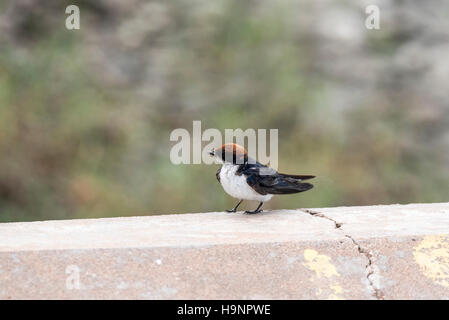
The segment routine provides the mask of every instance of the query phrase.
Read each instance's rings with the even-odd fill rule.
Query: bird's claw
[[[245,211],[245,213],[250,214],[256,214],[261,212],[264,210],[256,210],[254,211]]]
[[[229,209],[231,210],[228,209],[226,210],[225,211],[225,212],[230,213],[234,213],[237,211],[234,209]]]

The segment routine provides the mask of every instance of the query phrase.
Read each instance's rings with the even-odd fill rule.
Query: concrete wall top
[[[449,299],[449,203],[390,205],[267,211],[256,215],[216,212],[207,213],[78,220],[69,220],[0,224],[0,298],[7,299],[220,299]]]

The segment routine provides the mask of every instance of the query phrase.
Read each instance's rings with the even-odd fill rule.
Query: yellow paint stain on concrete
[[[315,272],[317,278],[323,278],[328,279],[329,287],[332,292],[328,297],[328,299],[337,300],[341,300],[345,299],[340,295],[344,292],[342,288],[338,283],[335,277],[340,277],[340,275],[337,271],[335,267],[331,262],[331,258],[328,256],[319,253],[315,250],[311,249],[306,249],[304,252],[304,257],[306,262],[303,264],[309,269]],[[317,296],[320,296],[324,293],[322,289],[318,287],[317,292]],[[310,280],[314,280],[313,278]]]
[[[304,257],[306,261],[305,265],[311,270],[316,272],[318,278],[323,276],[328,278],[332,276],[340,276],[334,266],[331,262],[331,257],[324,255],[320,255],[317,251],[310,249],[306,249],[304,252]]]
[[[333,293],[329,295],[329,299],[332,300],[344,300],[344,299],[338,295],[343,293],[343,290],[341,286],[337,285],[332,285],[331,288],[333,291]]]
[[[440,285],[449,288],[449,235],[431,235],[425,237],[414,249],[413,255],[416,263],[419,265],[421,271],[424,275]]]

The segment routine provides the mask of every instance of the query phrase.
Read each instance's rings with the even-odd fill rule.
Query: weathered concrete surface
[[[255,215],[210,213],[141,217],[0,224],[0,299],[102,299],[354,299],[449,298],[449,203],[422,205],[355,207],[273,211]]]
[[[323,208],[315,210],[328,219],[332,219],[343,233],[354,239],[364,253],[370,260],[369,270],[373,273],[369,276],[378,294],[387,299],[449,299],[449,203],[433,204],[394,205],[382,206],[358,207]]]

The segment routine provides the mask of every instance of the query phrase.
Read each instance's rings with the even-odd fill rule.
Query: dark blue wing
[[[273,169],[256,162],[253,164],[243,164],[238,170],[247,177],[247,183],[257,192],[263,195],[270,194],[288,194],[302,192],[310,189],[314,186],[309,183],[302,183],[302,179],[299,177],[304,177],[309,180],[312,176],[300,176],[280,174]]]

